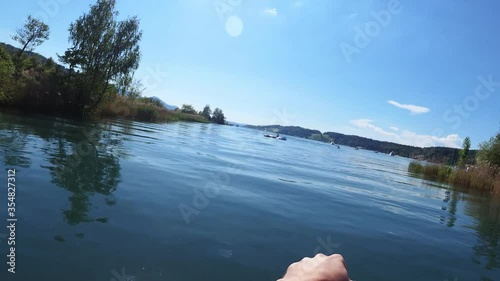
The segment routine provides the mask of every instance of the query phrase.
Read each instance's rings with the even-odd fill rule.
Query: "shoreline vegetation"
[[[24,26],[22,26],[11,39],[19,43],[19,48],[0,42],[0,108],[15,110],[28,113],[38,113],[55,116],[96,119],[103,118],[121,118],[149,122],[186,121],[208,123],[227,124],[222,110],[217,108],[212,112],[208,104],[203,111],[198,112],[190,105],[183,105],[180,109],[170,110],[159,99],[143,97],[145,89],[140,81],[133,76],[138,68],[141,56],[139,44],[142,38],[139,20],[135,15],[119,21],[116,7],[116,0],[98,0],[90,8],[88,12],[72,22],[68,29],[70,46],[62,55],[58,55],[59,64],[51,58],[46,58],[34,52],[35,48],[49,40],[50,32],[49,26],[40,20],[29,15]]]
[[[467,191],[471,190],[489,194],[495,196],[500,196],[500,170],[498,167],[481,164],[469,167],[464,169],[441,164],[435,164],[429,163],[423,164],[417,161],[414,161],[409,164],[408,171],[424,179],[432,181],[445,183],[458,188],[466,189]]]
[[[205,123],[209,123],[210,121],[202,116],[194,114],[185,113],[179,110],[173,111],[167,109],[162,106],[157,104],[147,98],[134,99],[134,100],[125,98],[118,96],[112,101],[104,105],[100,111],[100,116],[110,118],[121,118],[139,121],[154,122],[160,122],[183,121]]]
[[[460,158],[456,166],[452,166],[443,164],[423,163],[418,161],[413,161],[409,164],[408,171],[424,179],[439,182],[446,183],[454,187],[488,194],[496,197],[500,196],[500,132],[489,140],[480,144],[478,154],[473,164],[466,161],[470,147],[470,139],[467,137],[464,141],[462,150],[460,150]]]

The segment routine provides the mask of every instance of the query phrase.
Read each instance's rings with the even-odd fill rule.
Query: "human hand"
[[[292,264],[288,268],[284,277],[277,281],[349,281],[347,269],[345,262],[342,256],[337,254],[326,256],[322,254],[318,254],[313,258],[306,257],[300,261]]]

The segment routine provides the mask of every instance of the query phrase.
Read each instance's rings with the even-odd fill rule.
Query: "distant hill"
[[[12,55],[14,55],[21,51],[21,49],[16,47],[9,44],[4,43],[0,42],[0,47],[2,47],[8,52]],[[46,63],[49,59],[37,53],[29,51],[25,51],[24,54],[29,57],[33,57],[38,59],[41,63]],[[54,59],[54,63],[58,66],[56,67],[61,71],[70,71],[64,67],[65,66],[58,64]]]
[[[459,149],[444,147],[431,147],[423,148],[383,141],[380,141],[358,136],[350,135],[346,135],[334,132],[327,132],[323,133],[318,130],[307,129],[295,126],[289,126],[271,125],[269,126],[245,126],[251,128],[266,131],[270,131],[278,133],[326,142],[333,142],[336,144],[354,147],[360,147],[364,149],[388,154],[392,152],[399,156],[434,162],[453,164],[457,163],[459,156]],[[470,150],[468,162],[474,162],[477,152],[476,150]]]
[[[9,44],[4,43],[0,42],[0,46],[5,48],[6,51],[12,54],[18,53],[22,50]],[[29,57],[33,57],[37,58],[43,63],[45,63],[48,59],[40,54],[28,51],[26,51],[23,53]]]
[[[158,97],[154,96],[150,98],[154,100],[160,101],[162,105],[166,108],[170,110],[174,110],[178,108],[177,106],[171,105],[170,105],[166,103]]]
[[[306,129],[301,127],[295,126],[282,126],[278,125],[260,126],[256,126],[248,125],[245,127],[252,128],[266,131],[277,132],[291,136],[295,136],[305,138],[309,138],[314,135],[321,134],[320,130],[316,130]]]
[[[240,123],[231,121],[227,121],[227,124],[234,126],[239,126],[243,127],[244,126],[249,126],[246,124]]]

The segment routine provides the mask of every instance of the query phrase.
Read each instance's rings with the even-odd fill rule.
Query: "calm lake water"
[[[2,176],[1,202],[0,241],[0,280],[146,281],[151,280],[275,280],[281,277],[289,264],[317,252],[344,254],[352,279],[360,281],[500,280],[500,205],[498,201],[475,195],[465,194],[413,177],[407,173],[408,159],[345,147],[337,148],[327,144],[291,137],[286,142],[264,138],[262,132],[243,128],[193,123],[151,124],[115,120],[98,124],[39,116],[34,117],[0,113],[0,136]],[[7,168],[16,168],[17,225],[16,230],[16,275],[8,274],[6,264]]]

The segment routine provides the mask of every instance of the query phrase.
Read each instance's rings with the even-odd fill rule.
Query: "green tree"
[[[121,76],[116,79],[115,84],[117,88],[118,92],[121,96],[127,96],[132,85],[133,81],[133,77],[130,75],[123,75],[125,76]]]
[[[145,90],[146,89],[142,83],[142,81],[138,79],[134,78],[134,75],[122,75],[124,76],[120,76],[115,82],[115,85],[119,94],[122,96],[127,97],[133,100],[138,98],[141,97]]]
[[[194,109],[192,105],[184,104],[183,104],[181,108],[181,112],[189,114],[197,114],[196,110]]]
[[[43,65],[44,70],[47,71],[51,71],[57,67],[57,66],[55,62],[52,58],[48,58],[50,59],[47,59]]]
[[[41,45],[44,41],[49,39],[50,30],[48,25],[39,20],[34,18],[30,15],[27,19],[23,27],[17,30],[17,34],[16,34],[11,38],[19,43],[22,47],[18,54],[20,58],[25,51],[33,51],[35,47]]]
[[[484,142],[479,145],[479,151],[477,155],[478,160],[482,162],[485,162],[491,165],[496,165],[500,166],[500,131],[497,135]]]
[[[226,123],[226,119],[222,110],[218,108],[216,108],[213,112],[211,119],[213,123],[225,125]]]
[[[12,98],[11,81],[12,75],[14,72],[14,65],[9,54],[7,52],[1,45],[0,47],[0,104],[2,104],[10,102]]]
[[[127,96],[131,99],[136,99],[142,96],[146,88],[143,86],[142,81],[137,79],[133,79],[128,89]],[[158,100],[155,104],[158,106],[162,107],[161,103]]]
[[[201,115],[207,119],[207,120],[211,120],[212,111],[209,105],[206,105],[200,115]]]
[[[463,148],[460,150],[459,155],[459,164],[458,162],[459,167],[464,167],[466,163],[470,148],[471,144],[470,139],[469,137],[466,137],[463,142]]]
[[[80,80],[81,85],[78,100],[79,105],[83,112],[89,112],[99,104],[110,90],[110,83],[124,76],[128,76],[139,67],[140,53],[139,43],[142,37],[142,33],[139,29],[139,21],[137,17],[132,17],[122,21],[117,21],[116,0],[98,0],[96,4],[92,5],[88,14],[82,16],[69,26],[69,40],[72,45],[60,58],[62,62],[68,64],[71,69],[76,68],[81,70],[82,74]]]
[[[320,134],[311,134],[308,138],[313,140],[325,142],[330,142],[333,140],[327,134],[323,134],[319,133]]]
[[[309,137],[309,139],[320,141],[322,140],[322,134],[311,134]]]

